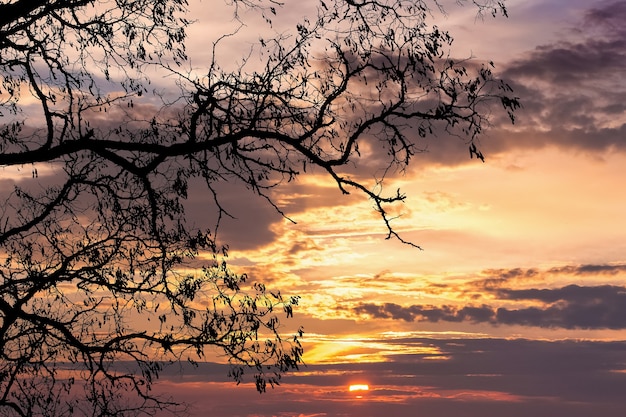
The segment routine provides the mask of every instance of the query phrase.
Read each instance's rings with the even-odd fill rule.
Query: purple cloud
[[[497,288],[490,291],[501,300],[528,301],[542,301],[544,306],[522,307],[516,309],[485,304],[478,306],[471,305],[460,307],[445,305],[440,306],[428,305],[417,305],[403,306],[393,303],[378,304],[374,303],[362,303],[352,309],[357,314],[370,316],[376,318],[402,320],[409,322],[458,322],[489,323],[495,325],[517,325],[547,328],[582,329],[626,329],[626,287],[608,285],[591,287],[571,285],[555,289],[507,289]],[[497,300],[490,304],[498,304]]]

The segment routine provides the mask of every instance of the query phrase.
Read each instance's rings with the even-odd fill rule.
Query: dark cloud
[[[626,31],[623,24],[626,19],[626,1],[605,4],[588,10],[578,27],[572,30],[569,38],[552,44],[538,46],[532,51],[508,64],[502,74],[503,79],[509,80],[524,106],[518,113],[517,130],[509,129],[504,119],[495,121],[491,136],[497,140],[485,140],[485,150],[486,154],[510,151],[517,148],[540,148],[551,145],[566,149],[576,149],[591,152],[604,152],[608,150],[626,151],[626,124],[615,116],[621,116],[626,108],[626,86],[623,81],[626,68]]]
[[[554,279],[573,278],[582,276],[592,279],[599,276],[617,276],[626,272],[626,264],[584,264],[553,267],[546,270],[532,268],[488,269],[481,272],[483,278],[471,280],[468,284],[456,289],[468,300],[483,300],[487,293],[493,300],[488,305],[459,307],[443,306],[429,306],[391,307],[384,305],[360,306],[359,311],[364,314],[385,318],[392,318],[410,321],[445,321],[454,322],[465,321],[498,325],[519,325],[549,328],[584,329],[626,329],[626,287],[614,285],[582,286],[578,285],[569,285],[558,288],[537,288],[537,282],[549,282]],[[509,301],[543,303],[539,306],[511,308]],[[441,286],[430,291],[433,295],[441,291]],[[471,308],[475,309],[481,314],[472,314]],[[519,290],[520,286],[527,287]]]
[[[419,305],[403,306],[393,303],[378,304],[364,303],[354,307],[353,311],[358,314],[362,314],[377,318],[424,322],[458,322],[489,323],[495,325],[518,325],[548,328],[583,329],[626,329],[626,287],[608,285],[591,287],[571,285],[562,288],[552,289],[494,289],[493,294],[503,301],[541,301],[543,306],[523,307],[515,309],[490,305],[456,307],[448,305],[439,306],[427,305]],[[497,300],[490,304],[498,304]]]
[[[565,287],[556,289],[529,289],[515,290],[509,289],[497,291],[500,298],[512,300],[535,300],[547,303],[553,303],[559,301],[564,301],[569,303],[592,304],[596,304],[602,302],[612,302],[613,298],[619,301],[626,301],[626,288],[618,286],[607,285],[592,287],[584,287],[577,285],[569,285]]]
[[[353,308],[353,311],[358,314],[365,314],[375,318],[385,318],[398,319],[411,322],[414,321],[422,321],[435,322],[444,321],[451,322],[472,321],[477,322],[492,321],[495,315],[494,310],[487,306],[476,307],[472,306],[465,307],[458,309],[452,306],[430,306],[421,305],[403,306],[393,303],[376,304],[370,303],[363,303]]]
[[[523,107],[516,112],[516,124],[512,127],[506,113],[491,110],[491,125],[480,138],[480,148],[488,160],[490,156],[518,149],[539,149],[550,146],[595,154],[610,151],[626,152],[626,124],[621,117],[626,111],[626,85],[623,81],[626,70],[626,12],[626,1],[599,4],[589,9],[575,26],[559,41],[538,46],[508,63],[496,68],[498,75],[512,86],[515,96],[519,97]],[[419,141],[419,147],[423,152],[417,156],[416,169],[433,165],[457,165],[472,162],[462,141],[436,129],[434,135]]]
[[[626,85],[623,81],[626,70],[626,30],[623,24],[626,19],[626,2],[614,2],[588,9],[576,27],[571,29],[560,41],[539,46],[496,69],[499,76],[513,87],[515,96],[519,97],[524,107],[516,112],[516,124],[512,127],[507,115],[492,108],[491,115],[491,125],[480,138],[480,149],[488,157],[518,149],[539,149],[550,146],[593,153],[603,153],[610,150],[626,152],[626,123],[620,118],[626,111]],[[456,137],[435,126],[433,134],[424,139],[415,134],[409,133],[420,151],[412,168],[417,170],[434,165],[458,165],[472,162],[463,141],[465,136]],[[359,160],[366,175],[370,174],[375,161],[381,164],[383,153],[366,161]]]
[[[580,83],[599,81],[606,77],[613,77],[617,72],[621,72],[626,62],[626,40],[603,40],[589,39],[581,43],[564,42],[559,44],[538,46],[534,51],[528,54],[522,59],[514,62],[508,66],[505,75],[514,80],[519,78],[526,79],[537,79],[557,86],[555,93],[559,93],[559,86],[564,87],[576,85],[580,87]],[[578,103],[579,107],[585,103]]]
[[[606,3],[599,7],[595,7],[588,10],[585,14],[583,29],[592,28],[597,28],[606,34],[613,37],[621,38],[626,36],[626,26],[623,24],[626,17],[626,1],[614,1],[616,2]]]
[[[228,244],[231,249],[242,250],[258,248],[271,243],[277,237],[271,229],[271,225],[282,220],[282,216],[263,198],[255,194],[243,184],[234,181],[229,183],[224,182],[212,184],[220,205],[228,214],[221,217],[218,232],[218,239],[221,243]],[[190,183],[189,196],[185,203],[186,214],[188,221],[192,226],[202,229],[214,230],[219,214],[216,201],[212,198],[208,190],[200,183]]]
[[[626,328],[626,287],[608,285],[593,287],[584,287],[576,285],[570,285],[562,288],[553,289],[501,290],[497,292],[501,298],[513,300],[534,300],[546,303],[551,305],[543,308],[534,307],[516,310],[510,310],[502,308],[497,309],[496,321],[500,324],[518,324],[545,327],[559,327],[571,329],[575,328],[594,329],[598,328],[621,329]]]
[[[510,269],[488,269],[482,272],[488,277],[483,279],[473,282],[473,286],[483,289],[497,288],[508,283],[515,281],[522,281],[537,277],[541,274],[537,269],[531,268],[527,269],[519,268],[514,268]]]
[[[615,275],[626,272],[626,264],[584,264],[580,265],[567,265],[555,267],[544,270],[533,268],[487,269],[480,272],[485,278],[473,281],[470,286],[483,290],[491,290],[516,283],[527,282],[531,280],[543,280],[547,279],[552,275],[592,276],[603,275]]]
[[[315,416],[338,417],[352,416],[375,417],[386,415],[405,417],[420,415],[480,417],[491,416],[524,417],[528,416],[553,417],[623,417],[626,374],[622,372],[626,359],[626,341],[609,342],[565,340],[559,341],[537,341],[522,339],[473,339],[404,337],[406,338],[372,340],[373,343],[395,344],[399,346],[430,346],[445,353],[447,360],[424,360],[421,355],[392,355],[387,362],[309,365],[300,372],[286,375],[282,385],[259,397],[252,385],[237,386],[212,382],[225,380],[219,376],[226,368],[202,364],[196,369],[184,369],[183,376],[163,375],[166,393],[194,402],[192,416],[216,415],[230,417],[245,415],[237,404],[245,404],[258,417],[281,416]],[[346,389],[351,383],[368,383],[371,389],[362,400],[357,401]]]
[[[590,275],[605,274],[614,275],[622,272],[626,272],[626,264],[584,264],[586,265],[571,266],[555,267],[548,270],[549,273],[558,274],[562,274],[564,273],[576,275]]]

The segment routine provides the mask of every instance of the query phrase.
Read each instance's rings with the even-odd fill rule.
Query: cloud
[[[587,39],[580,43],[576,43],[565,41],[556,44],[538,46],[534,51],[529,53],[523,58],[512,63],[508,68],[506,72],[507,77],[537,80],[555,85],[559,87],[565,87],[585,83],[583,87],[590,87],[589,82],[598,81],[605,77],[612,77],[622,70],[626,59],[626,43],[622,40],[616,41],[609,39],[602,40],[594,39]],[[551,93],[561,93],[558,88]]]
[[[536,268],[485,269],[481,273],[484,278],[473,280],[469,286],[474,289],[492,291],[495,289],[531,281],[543,281],[557,277],[571,276],[574,277],[595,277],[599,275],[608,275],[612,276],[626,272],[626,264],[592,264],[570,265],[558,266],[543,270]]]
[[[626,119],[622,116],[626,110],[626,90],[623,79],[626,63],[626,33],[622,23],[626,18],[626,2],[620,1],[591,8],[586,12],[576,28],[570,29],[569,34],[557,42],[541,45],[505,65],[502,77],[510,82],[523,104],[523,108],[518,113],[518,123],[513,129],[508,126],[505,119],[494,121],[494,128],[486,142],[486,153],[490,154],[524,148],[540,148],[551,145],[566,149],[575,149],[593,153],[605,152],[609,150],[625,151]]]
[[[540,272],[534,268],[525,269],[521,268],[513,268],[509,269],[489,269],[482,272],[488,277],[473,282],[472,285],[481,289],[481,290],[499,287],[508,283],[524,281],[537,278],[540,276]]]
[[[538,340],[483,338],[452,338],[408,336],[396,338],[381,338],[370,342],[406,345],[427,345],[446,353],[448,360],[423,360],[420,355],[393,355],[388,362],[309,365],[298,372],[285,375],[281,386],[260,396],[249,383],[238,387],[218,376],[227,371],[225,367],[203,364],[193,369],[185,369],[182,377],[169,373],[163,375],[155,390],[173,395],[177,399],[195,401],[191,415],[200,416],[209,413],[226,417],[242,416],[323,415],[337,417],[355,415],[371,417],[385,415],[401,417],[414,416],[417,409],[421,415],[507,416],[518,417],[532,415],[562,417],[586,417],[592,415],[614,417],[623,416],[623,388],[626,383],[626,375],[623,371],[626,341],[611,342],[564,340],[551,342]],[[371,390],[359,402],[347,391],[350,384],[367,382]],[[247,404],[245,412],[237,404]]]
[[[493,310],[487,306],[477,307],[464,307],[459,309],[455,307],[446,305],[438,307],[421,305],[403,306],[393,303],[376,304],[370,303],[362,303],[354,308],[354,312],[358,314],[365,314],[377,319],[384,318],[398,319],[408,321],[421,321],[438,322],[442,321],[455,322],[460,322],[465,320],[482,322],[487,321],[492,321],[494,314]]]
[[[601,6],[592,8],[585,13],[584,22],[586,27],[595,27],[609,35],[618,38],[626,37],[626,27],[623,26],[624,17],[626,17],[626,1],[614,1],[616,2],[606,3]]]
[[[626,65],[626,30],[622,22],[626,20],[626,1],[592,5],[580,15],[578,22],[565,30],[559,40],[538,46],[497,67],[497,75],[510,84],[524,106],[518,110],[516,124],[511,126],[508,116],[494,107],[490,113],[491,125],[480,138],[480,148],[487,158],[521,149],[541,149],[549,146],[595,154],[601,154],[612,150],[626,152],[626,120],[626,87],[623,82]],[[477,162],[470,160],[464,141],[436,128],[434,134],[425,139],[419,138],[417,134],[409,133],[420,151],[411,169],[417,171],[433,165],[453,166]],[[358,159],[360,175],[370,175],[372,167],[383,165],[384,154]],[[478,63],[472,60],[468,65],[472,71]],[[377,145],[371,140],[372,149]]]
[[[605,274],[614,275],[622,272],[626,272],[626,264],[587,264],[583,265],[573,266],[553,267],[547,271],[553,274],[561,274],[566,273],[576,275],[590,275]]]
[[[515,96],[519,97],[524,107],[516,112],[516,124],[511,126],[508,116],[495,107],[490,110],[490,125],[480,137],[480,148],[488,160],[495,155],[522,149],[539,149],[550,146],[596,154],[614,150],[626,152],[626,120],[623,116],[626,112],[626,87],[623,82],[626,65],[626,30],[622,22],[626,20],[626,1],[602,3],[583,12],[578,22],[566,30],[559,40],[538,46],[497,67],[496,73],[513,87]],[[434,134],[423,139],[408,131],[419,152],[410,170],[417,170],[434,165],[454,166],[477,162],[470,160],[463,135],[459,138],[452,136],[435,126]],[[360,171],[368,175],[373,167],[382,165],[384,161],[382,154],[359,159]],[[478,61],[467,62],[471,72],[479,65]],[[377,145],[371,140],[372,149]],[[413,121],[413,130],[418,122]]]
[[[354,313],[380,319],[388,319],[423,322],[456,322],[489,323],[495,325],[516,325],[549,328],[580,329],[626,329],[626,287],[607,285],[591,287],[587,286],[569,285],[561,288],[551,289],[508,289],[496,288],[491,291],[498,299],[489,304],[463,306],[459,307],[451,305],[414,305],[404,306],[393,303],[362,303],[353,308]],[[506,305],[507,301],[526,302],[539,302],[543,305],[514,308],[496,305],[498,303]]]
[[[500,298],[514,300],[532,300],[550,304],[546,307],[531,307],[523,309],[513,310],[498,307],[496,314],[496,323],[501,324],[517,324],[544,327],[552,327],[594,329],[602,328],[615,329],[626,329],[626,287],[608,285],[592,287],[584,287],[576,285],[571,285],[561,288],[553,289],[502,290],[498,291]]]
[[[548,303],[553,303],[559,301],[564,301],[569,303],[590,304],[596,304],[605,301],[609,301],[615,298],[623,302],[626,295],[626,288],[618,286],[607,285],[592,287],[584,287],[577,285],[569,285],[565,287],[556,289],[529,289],[515,290],[507,289],[498,291],[498,295],[503,299],[518,300],[536,300]]]

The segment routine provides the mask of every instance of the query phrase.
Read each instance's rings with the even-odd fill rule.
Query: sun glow
[[[359,391],[367,391],[369,390],[369,386],[364,384],[359,384],[355,385],[351,385],[349,386],[349,390],[350,392]]]

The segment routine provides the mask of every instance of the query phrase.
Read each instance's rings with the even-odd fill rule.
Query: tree
[[[290,317],[299,297],[285,297],[228,269],[224,260],[229,249],[217,240],[218,221],[229,213],[220,204],[217,182],[240,182],[281,212],[270,191],[314,168],[324,170],[345,194],[355,189],[371,198],[390,236],[401,240],[384,208],[405,198],[402,193],[382,194],[384,176],[373,183],[350,171],[361,161],[360,149],[366,144],[387,171],[405,169],[420,149],[420,140],[433,135],[461,137],[471,155],[484,159],[477,142],[494,102],[511,118],[519,103],[507,84],[493,76],[490,65],[454,60],[445,54],[453,37],[427,22],[438,2],[387,0],[320,0],[316,16],[298,23],[295,32],[262,39],[236,70],[223,68],[215,57],[227,34],[213,42],[213,60],[200,78],[185,70],[186,0],[19,0],[0,2],[0,109],[1,113],[0,166],[28,168],[35,181],[5,183],[0,225],[0,411],[17,415],[121,415],[153,412],[176,404],[151,394],[150,387],[165,362],[203,359],[210,346],[222,350],[233,366],[231,376],[239,382],[250,367],[259,392],[279,382],[281,374],[302,364],[301,331],[289,340],[281,335],[277,308]],[[184,218],[188,188],[201,183],[215,210],[216,226],[211,230],[198,230]],[[171,100],[150,90],[149,72],[154,68],[174,74],[181,93]],[[276,1],[232,0],[236,17],[243,8],[259,12],[270,26],[280,7]],[[507,14],[503,2],[472,1],[480,13]]]

